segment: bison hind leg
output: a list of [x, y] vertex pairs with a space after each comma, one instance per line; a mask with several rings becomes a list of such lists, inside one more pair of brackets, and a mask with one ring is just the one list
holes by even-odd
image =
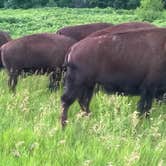
[[53, 73], [52, 71], [49, 77], [49, 87], [50, 91], [52, 91], [56, 90], [59, 86], [61, 80], [62, 70], [61, 68], [57, 68], [53, 70]]
[[152, 90], [150, 90], [146, 89], [142, 91], [141, 97], [138, 103], [138, 109], [141, 116], [144, 115], [146, 116], [144, 117], [148, 117], [149, 116], [149, 112], [152, 106], [153, 99], [154, 97], [154, 92], [153, 94]]
[[15, 93], [16, 89], [17, 82], [18, 80], [19, 71], [17, 70], [10, 70], [9, 73], [9, 78], [8, 82], [9, 90]]
[[89, 86], [91, 87], [84, 87], [82, 90], [82, 92], [78, 98], [78, 101], [83, 112], [84, 110], [85, 114], [85, 115], [89, 115], [90, 111], [89, 107], [91, 99], [93, 94], [94, 86]]
[[66, 124], [67, 120], [67, 113], [70, 106], [73, 102], [77, 99], [79, 91], [80, 88], [77, 86], [68, 86], [64, 88], [66, 89], [65, 90], [61, 98], [62, 108], [61, 123], [63, 128]]
[[66, 125], [67, 119], [67, 113], [70, 106], [76, 99], [78, 99], [82, 92], [82, 88], [83, 88], [81, 81], [79, 80], [80, 78], [80, 74], [76, 73], [74, 69], [70, 68], [68, 68], [67, 72], [66, 72], [64, 80], [65, 80], [64, 91], [64, 92], [61, 98], [62, 107], [61, 120], [62, 127], [64, 127]]

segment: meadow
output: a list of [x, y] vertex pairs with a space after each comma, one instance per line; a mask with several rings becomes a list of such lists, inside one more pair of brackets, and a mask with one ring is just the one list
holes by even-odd
[[[0, 73], [0, 160], [0, 166], [80, 166], [162, 166], [166, 165], [166, 105], [155, 101], [151, 110], [151, 115], [149, 119], [138, 119], [136, 109], [138, 97], [127, 97], [115, 95], [108, 95], [100, 91], [94, 95], [90, 106], [92, 113], [90, 117], [81, 117], [79, 104], [75, 102], [69, 110], [69, 123], [65, 130], [62, 130], [60, 123], [60, 97], [64, 87], [53, 93], [48, 90], [48, 78], [46, 75], [42, 76], [35, 75], [21, 78], [18, 83], [15, 95], [8, 91], [7, 81], [8, 77], [5, 70], [1, 70]], [[129, 11], [125, 10], [114, 10], [110, 8], [102, 9], [80, 9], [58, 8], [42, 8], [44, 9], [12, 10], [0, 9], [0, 29], [9, 32], [14, 39], [24, 35], [42, 32], [54, 32], [60, 28], [69, 25], [73, 25], [92, 22], [109, 22], [114, 24], [131, 21], [141, 21], [133, 10]], [[164, 11], [160, 19], [154, 20], [152, 23], [159, 26], [166, 26], [166, 14]]]

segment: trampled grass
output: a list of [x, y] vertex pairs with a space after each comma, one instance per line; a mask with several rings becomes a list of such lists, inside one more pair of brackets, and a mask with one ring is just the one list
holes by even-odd
[[[136, 104], [139, 97], [128, 97], [113, 95], [107, 95], [101, 91], [95, 94], [91, 103], [91, 108], [92, 112], [91, 116], [82, 118], [80, 115], [80, 108], [78, 103], [74, 103], [69, 111], [69, 122], [67, 128], [63, 131], [60, 125], [60, 97], [63, 90], [61, 87], [56, 93], [50, 93], [47, 87], [48, 79], [46, 76], [37, 76], [35, 75], [19, 79], [17, 89], [17, 93], [14, 95], [9, 92], [7, 84], [7, 74], [3, 69], [0, 73], [0, 150], [0, 165], [5, 166], [30, 165], [34, 166], [38, 165], [73, 166], [164, 166], [166, 163], [166, 117], [165, 113], [166, 105], [154, 102], [150, 119], [138, 119], [136, 115]], [[14, 38], [29, 34], [40, 32], [55, 32], [58, 28], [69, 25], [92, 22], [108, 22], [117, 23], [129, 21], [139, 20], [133, 11], [116, 10], [108, 9], [74, 9], [47, 8], [43, 9], [15, 10], [0, 10], [0, 28], [9, 31]], [[154, 21], [154, 24], [162, 26], [166, 25], [165, 19]]]

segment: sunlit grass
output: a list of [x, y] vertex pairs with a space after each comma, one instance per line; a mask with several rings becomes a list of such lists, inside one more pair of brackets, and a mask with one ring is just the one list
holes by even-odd
[[136, 115], [136, 103], [138, 99], [137, 97], [128, 97], [113, 95], [109, 96], [100, 91], [94, 95], [91, 105], [92, 114], [88, 117], [83, 118], [79, 116], [80, 109], [78, 103], [73, 104], [69, 111], [69, 122], [67, 128], [63, 131], [60, 125], [60, 97], [62, 89], [59, 90], [55, 93], [49, 93], [47, 86], [48, 80], [46, 76], [31, 76], [19, 80], [17, 88], [17, 92], [14, 96], [8, 89], [6, 84], [7, 76], [3, 70], [0, 74], [1, 77], [0, 114], [1, 119], [0, 124], [0, 155], [1, 165], [72, 165], [92, 165], [96, 166], [117, 165], [157, 165], [159, 164], [164, 165], [166, 153], [165, 149], [166, 143], [165, 135], [166, 131], [165, 114], [165, 110], [166, 106], [155, 103], [152, 109], [153, 111], [149, 120], [145, 119], [139, 119]]

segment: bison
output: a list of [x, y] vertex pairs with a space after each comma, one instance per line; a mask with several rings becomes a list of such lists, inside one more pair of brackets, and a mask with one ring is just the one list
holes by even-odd
[[42, 73], [50, 73], [51, 71], [50, 77], [50, 81], [49, 88], [52, 89], [58, 84], [61, 78], [62, 69], [62, 65], [64, 61], [65, 55], [71, 45], [73, 45], [76, 41], [66, 36], [48, 33], [44, 33], [42, 34], [37, 34], [26, 36], [23, 37], [15, 40], [13, 40], [5, 44], [1, 47], [2, 61], [4, 66], [7, 70], [9, 75], [8, 85], [11, 90], [14, 91], [17, 83], [17, 78], [22, 71], [27, 72], [29, 72], [33, 73], [37, 71], [42, 71]]
[[[10, 35], [6, 32], [2, 31], [0, 31], [0, 47], [4, 44], [11, 40], [11, 39]], [[4, 67], [3, 66], [1, 60], [1, 51], [0, 53], [0, 68]]]
[[66, 27], [61, 29], [57, 31], [57, 34], [68, 36], [75, 39], [75, 40], [79, 41], [86, 37], [92, 33], [99, 30], [103, 29], [107, 27], [113, 26], [113, 24], [107, 23], [91, 23], [93, 24], [88, 24], [73, 26]]
[[156, 26], [150, 23], [146, 22], [129, 22], [120, 24], [110, 27], [108, 27], [103, 29], [90, 34], [88, 37], [94, 37], [107, 34], [108, 33], [115, 33], [123, 31], [135, 29], [146, 28], [156, 27]]
[[67, 118], [67, 113], [71, 104], [77, 99], [82, 110], [87, 114], [90, 112], [89, 106], [95, 84], [100, 84], [106, 92], [123, 94], [126, 95], [136, 95], [141, 97], [138, 103], [138, 109], [141, 115], [145, 114], [148, 115], [154, 98], [163, 94], [166, 90], [166, 28], [149, 28], [147, 29], [132, 30], [117, 33], [104, 35], [96, 37], [87, 38], [79, 42], [72, 46], [67, 58], [66, 57], [67, 72], [65, 78], [65, 85], [64, 92], [61, 98], [62, 106], [61, 125], [65, 126]]

